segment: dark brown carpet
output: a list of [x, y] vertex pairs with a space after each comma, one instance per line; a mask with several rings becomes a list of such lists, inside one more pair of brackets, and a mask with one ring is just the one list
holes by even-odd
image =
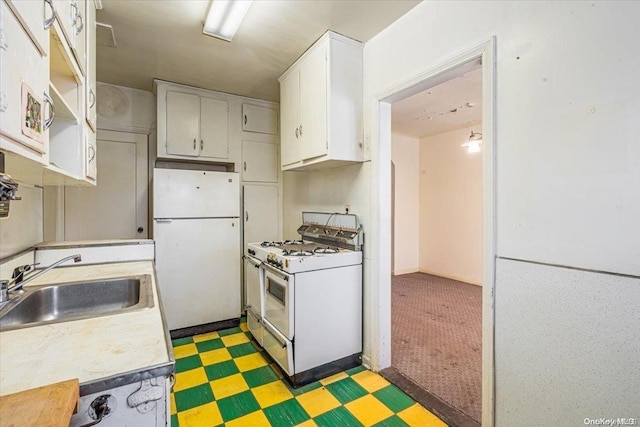
[[481, 421], [481, 318], [482, 287], [423, 273], [413, 273], [392, 278], [392, 366], [415, 383], [453, 407], [477, 421]]

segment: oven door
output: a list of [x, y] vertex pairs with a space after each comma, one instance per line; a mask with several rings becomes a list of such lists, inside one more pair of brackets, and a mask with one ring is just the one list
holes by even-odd
[[292, 341], [294, 335], [294, 276], [280, 271], [266, 264], [261, 264], [264, 271], [264, 318], [287, 338]]

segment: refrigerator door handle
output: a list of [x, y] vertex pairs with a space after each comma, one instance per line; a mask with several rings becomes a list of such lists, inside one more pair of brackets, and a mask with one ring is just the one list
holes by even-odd
[[170, 223], [173, 221], [170, 219], [156, 219], [155, 221], [158, 223]]

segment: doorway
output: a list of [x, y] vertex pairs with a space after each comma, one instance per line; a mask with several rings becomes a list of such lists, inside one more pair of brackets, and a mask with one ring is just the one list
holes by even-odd
[[374, 282], [378, 284], [372, 297], [373, 304], [381, 308], [373, 315], [374, 349], [372, 353], [372, 367], [383, 369], [391, 366], [392, 356], [391, 261], [391, 164], [391, 130], [392, 104], [447, 81], [459, 74], [461, 66], [481, 60], [482, 76], [482, 131], [483, 135], [482, 160], [482, 285], [482, 355], [481, 359], [482, 385], [482, 425], [490, 426], [494, 425], [494, 363], [493, 359], [494, 321], [493, 303], [495, 282], [495, 181], [494, 142], [495, 68], [495, 38], [481, 44], [376, 95], [379, 105], [379, 114], [374, 118], [372, 139], [379, 155], [373, 182], [376, 193], [378, 210], [374, 226], [377, 232], [373, 244], [379, 251], [379, 259], [384, 261], [375, 266], [372, 273]]
[[99, 130], [97, 136], [97, 162], [99, 174], [97, 178], [98, 185], [91, 187], [64, 187], [64, 240], [142, 239], [147, 239], [148, 233], [148, 138], [145, 134]]
[[[481, 141], [482, 69], [478, 60], [452, 69], [456, 76], [444, 82], [392, 104], [392, 158], [395, 163], [395, 173], [392, 165], [392, 247], [391, 317], [392, 321], [391, 367], [431, 396], [430, 400], [439, 403], [428, 408], [453, 424], [479, 425], [481, 413], [482, 210], [482, 170]], [[468, 142], [472, 131], [474, 136], [471, 146]]]

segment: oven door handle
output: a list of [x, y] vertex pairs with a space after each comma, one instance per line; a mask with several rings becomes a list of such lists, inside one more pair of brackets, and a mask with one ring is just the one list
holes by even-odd
[[272, 336], [281, 346], [283, 349], [287, 347], [287, 342], [282, 340], [274, 330], [273, 327], [266, 322], [262, 323], [265, 328]]
[[245, 259], [253, 265], [254, 267], [259, 268], [259, 267], [262, 263], [261, 261], [257, 260], [250, 256], [245, 256]]
[[262, 263], [262, 267], [269, 271], [270, 272], [286, 281], [289, 281], [289, 275], [286, 273], [280, 271], [274, 267], [266, 263]]

